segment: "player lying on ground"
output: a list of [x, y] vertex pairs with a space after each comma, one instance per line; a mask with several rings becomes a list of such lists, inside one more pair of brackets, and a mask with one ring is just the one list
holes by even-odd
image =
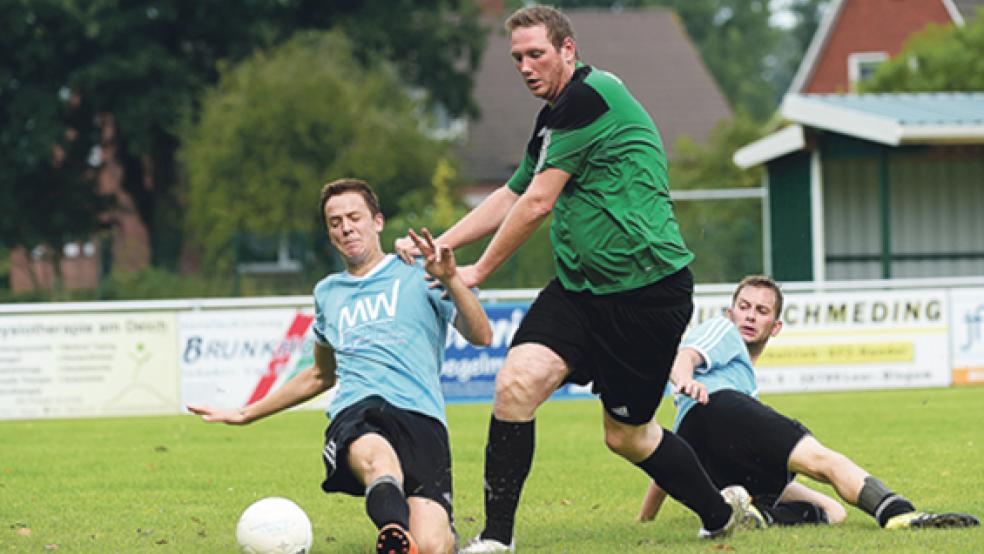
[[[323, 459], [327, 471], [322, 490], [366, 497], [366, 512], [380, 530], [375, 551], [386, 554], [453, 553], [456, 541], [453, 527], [451, 459], [439, 376], [449, 320], [472, 344], [487, 345], [491, 343], [491, 326], [480, 303], [457, 274], [454, 256], [449, 247], [437, 248], [426, 229], [422, 238], [409, 231], [425, 261], [410, 266], [383, 252], [378, 238], [384, 223], [375, 194], [364, 181], [345, 179], [326, 184], [321, 195], [321, 206], [331, 243], [342, 256], [346, 271], [326, 277], [315, 288], [315, 364], [270, 395], [240, 410], [221, 410], [200, 406], [187, 407], [207, 421], [245, 424], [299, 404], [340, 383], [328, 412], [331, 422], [326, 431]], [[429, 288], [423, 275], [425, 271], [439, 281], [450, 298], [443, 301], [439, 290]]]
[[[677, 412], [674, 429], [689, 443], [717, 486], [741, 485], [752, 495], [755, 509], [750, 512], [758, 525], [839, 522], [847, 516], [842, 506], [825, 496], [792, 481], [797, 473], [833, 486], [840, 498], [873, 516], [879, 525], [887, 529], [935, 527], [962, 527], [980, 524], [975, 516], [957, 513], [929, 513], [917, 511], [910, 501], [894, 492], [842, 454], [825, 447], [799, 422], [786, 417], [758, 401], [754, 364], [765, 349], [767, 342], [781, 330], [782, 292], [771, 278], [760, 276], [746, 277], [737, 287], [726, 317], [717, 317], [696, 327], [684, 340], [669, 376], [677, 394]], [[657, 484], [651, 483], [637, 519], [644, 521], [654, 519], [666, 495]]]

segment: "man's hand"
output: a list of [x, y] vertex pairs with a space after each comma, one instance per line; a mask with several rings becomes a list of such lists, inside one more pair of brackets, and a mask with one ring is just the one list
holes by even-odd
[[421, 251], [418, 249], [410, 235], [395, 239], [394, 246], [396, 254], [406, 263], [412, 265], [414, 262], [414, 258], [422, 255]]
[[205, 406], [186, 405], [187, 409], [194, 414], [201, 415], [203, 420], [207, 422], [219, 422], [231, 425], [244, 425], [250, 422], [242, 410], [220, 410]]
[[707, 404], [709, 399], [706, 386], [702, 383], [693, 379], [686, 379], [678, 382], [674, 388], [674, 392], [686, 395], [690, 397], [701, 404]]
[[664, 501], [668, 494], [653, 481], [652, 481], [648, 487], [646, 495], [640, 508], [640, 511], [636, 519], [637, 522], [643, 522], [652, 521], [659, 512]]
[[436, 244], [432, 236], [427, 228], [422, 228], [423, 237], [419, 235], [412, 229], [408, 229], [408, 235], [415, 248], [424, 259], [424, 268], [430, 276], [445, 284], [455, 277], [458, 273], [453, 251], [449, 246]]

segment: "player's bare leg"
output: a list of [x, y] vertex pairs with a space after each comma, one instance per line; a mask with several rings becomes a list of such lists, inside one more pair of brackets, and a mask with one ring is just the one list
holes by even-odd
[[789, 461], [789, 470], [800, 473], [822, 482], [832, 484], [842, 499], [872, 515], [881, 527], [888, 529], [968, 527], [979, 525], [979, 520], [972, 515], [957, 513], [930, 513], [917, 511], [909, 500], [889, 489], [879, 480], [865, 471], [847, 457], [822, 445], [813, 437], [807, 436], [794, 448]]
[[410, 530], [421, 554], [450, 554], [454, 552], [455, 540], [448, 514], [442, 506], [433, 500], [424, 497], [410, 496], [408, 500], [410, 511]]
[[368, 433], [353, 441], [348, 448], [348, 462], [353, 473], [366, 487], [366, 512], [380, 531], [376, 543], [376, 551], [380, 553], [409, 554], [417, 554], [418, 550], [413, 538], [410, 534], [410, 508], [403, 491], [403, 475], [398, 457], [391, 444], [383, 437], [374, 433]]

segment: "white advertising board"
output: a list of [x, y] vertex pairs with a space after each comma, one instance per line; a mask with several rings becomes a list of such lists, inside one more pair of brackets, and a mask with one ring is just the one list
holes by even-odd
[[[191, 404], [204, 405], [220, 408], [238, 408], [261, 398], [276, 389], [298, 372], [313, 365], [313, 336], [309, 330], [313, 316], [311, 310], [283, 309], [230, 309], [210, 311], [184, 312], [178, 315], [179, 332], [178, 349], [181, 379], [181, 396], [183, 405]], [[330, 392], [314, 399], [303, 407], [324, 409], [332, 397]]]
[[[932, 291], [868, 291], [864, 292], [835, 292], [823, 294], [786, 293], [783, 314], [784, 328], [771, 342], [756, 367], [760, 392], [782, 392], [937, 386], [949, 386], [951, 378], [945, 293]], [[705, 320], [723, 311], [731, 302], [728, 296], [697, 297], [694, 322]]]
[[175, 347], [176, 325], [174, 314], [165, 312], [141, 312], [120, 314], [77, 314], [34, 316], [27, 315], [9, 316], [0, 319], [0, 419], [104, 416], [175, 413], [178, 397], [178, 377]]
[[956, 289], [951, 292], [951, 337], [953, 377], [954, 384], [984, 384], [984, 333], [981, 328], [984, 324], [984, 289]]

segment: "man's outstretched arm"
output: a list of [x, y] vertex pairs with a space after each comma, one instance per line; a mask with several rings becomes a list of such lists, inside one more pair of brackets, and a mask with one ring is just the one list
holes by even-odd
[[475, 265], [462, 267], [460, 273], [465, 284], [470, 287], [480, 284], [491, 274], [530, 237], [552, 210], [571, 174], [556, 168], [549, 168], [536, 175], [524, 194], [514, 203], [491, 241]]
[[[519, 196], [504, 185], [497, 189], [449, 229], [436, 239], [437, 243], [449, 246], [453, 249], [470, 244], [491, 234], [498, 228]], [[400, 256], [403, 261], [409, 264], [413, 264], [413, 258], [422, 255], [409, 235], [396, 239], [394, 246], [396, 254]]]
[[336, 378], [335, 370], [336, 366], [335, 354], [332, 348], [315, 343], [315, 364], [300, 372], [271, 394], [254, 403], [239, 409], [229, 410], [216, 409], [208, 406], [188, 405], [187, 409], [193, 413], [201, 415], [203, 420], [209, 422], [220, 422], [232, 425], [240, 425], [247, 424], [299, 404], [327, 390], [334, 385]]

